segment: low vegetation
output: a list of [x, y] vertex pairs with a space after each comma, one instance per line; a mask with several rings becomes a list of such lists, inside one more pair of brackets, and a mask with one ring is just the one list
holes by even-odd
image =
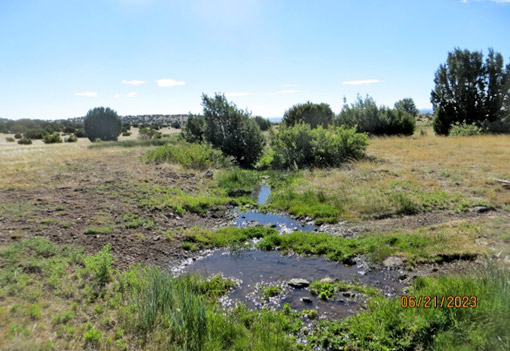
[[171, 162], [179, 164], [185, 168], [192, 169], [205, 170], [210, 168], [214, 168], [226, 165], [228, 162], [220, 151], [211, 147], [210, 145], [202, 144], [197, 144], [182, 143], [178, 144], [166, 145], [151, 151], [147, 154], [146, 159], [151, 162]]

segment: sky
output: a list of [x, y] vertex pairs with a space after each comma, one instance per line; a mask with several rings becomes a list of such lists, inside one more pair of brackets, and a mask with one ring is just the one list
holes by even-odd
[[23, 118], [55, 119], [84, 116], [89, 109], [99, 106], [111, 107], [121, 115], [201, 113], [201, 94], [223, 93], [240, 108], [265, 117], [280, 117], [292, 105], [308, 101], [330, 104], [335, 113], [341, 112], [344, 96], [349, 104], [358, 94], [372, 96], [379, 105], [391, 106], [400, 99], [411, 96], [419, 109], [431, 109], [430, 97], [435, 72], [454, 48], [487, 51], [490, 47], [504, 56], [505, 64], [510, 62], [510, 0], [334, 0], [330, 1], [274, 0], [0, 0], [0, 117], [16, 119]]

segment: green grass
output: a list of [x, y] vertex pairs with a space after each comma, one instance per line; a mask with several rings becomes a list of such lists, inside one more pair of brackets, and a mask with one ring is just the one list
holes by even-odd
[[84, 234], [88, 235], [95, 234], [99, 234], [103, 235], [112, 234], [114, 230], [114, 227], [110, 226], [106, 226], [102, 227], [89, 227], [84, 230]]
[[222, 153], [218, 150], [214, 149], [209, 145], [182, 143], [176, 144], [168, 144], [148, 152], [145, 158], [150, 162], [168, 162], [180, 164], [185, 168], [203, 170], [210, 168], [227, 165], [228, 163]]
[[[80, 350], [86, 348], [122, 350], [133, 344], [140, 350], [313, 350], [319, 347], [329, 350], [452, 350], [507, 350], [510, 346], [510, 306], [507, 301], [510, 290], [510, 272], [490, 267], [466, 276], [433, 278], [418, 278], [406, 295], [416, 296], [477, 296], [477, 308], [401, 308], [400, 298], [388, 299], [363, 287], [341, 282], [311, 284], [312, 292], [330, 296], [338, 291], [355, 290], [371, 295], [366, 310], [341, 321], [318, 321], [308, 327], [306, 334], [301, 334], [308, 344], [298, 344], [295, 337], [304, 325], [302, 318], [315, 319], [317, 315], [316, 311], [293, 312], [287, 305], [280, 311], [250, 311], [242, 304], [226, 311], [218, 305], [217, 298], [236, 286], [231, 280], [216, 276], [207, 280], [197, 275], [186, 275], [176, 278], [166, 271], [157, 268], [133, 266], [121, 272], [113, 268], [113, 259], [108, 246], [95, 255], [84, 255], [81, 250], [70, 246], [58, 246], [45, 239], [29, 239], [16, 242], [0, 249], [0, 316], [5, 323], [0, 324], [0, 341], [6, 349], [43, 349], [51, 344], [53, 349]], [[264, 290], [265, 296], [273, 296], [279, 293], [278, 287], [271, 287]]]
[[370, 300], [367, 312], [359, 314], [339, 322], [325, 322], [308, 338], [312, 345], [326, 347], [330, 350], [358, 349], [365, 350], [439, 350], [443, 351], [506, 350], [510, 347], [510, 331], [507, 327], [510, 322], [510, 305], [506, 302], [510, 289], [510, 272], [501, 270], [488, 268], [472, 275], [456, 277], [426, 278], [419, 278], [407, 294], [413, 296], [438, 296], [440, 302], [441, 296], [477, 296], [477, 308], [422, 308], [402, 308], [400, 298], [390, 300], [379, 297]]
[[128, 140], [107, 142], [95, 143], [87, 147], [93, 149], [98, 149], [116, 147], [122, 147], [129, 148], [140, 147], [161, 146], [178, 141], [177, 140], [177, 136], [169, 138], [161, 139], [139, 140]]
[[248, 240], [256, 238], [262, 238], [269, 235], [278, 235], [278, 231], [273, 228], [260, 227], [246, 228], [227, 227], [213, 230], [197, 227], [192, 228], [184, 231], [179, 234], [188, 245], [194, 245], [200, 249], [226, 247], [238, 247], [244, 245]]
[[230, 197], [221, 195], [216, 195], [204, 192], [192, 195], [184, 193], [181, 189], [169, 187], [163, 187], [154, 185], [143, 187], [136, 193], [134, 195], [136, 203], [141, 206], [146, 206], [155, 209], [161, 210], [168, 207], [173, 209], [178, 214], [182, 214], [188, 211], [194, 213], [203, 213], [210, 209], [220, 208], [224, 205], [232, 202], [236, 203], [236, 201]]

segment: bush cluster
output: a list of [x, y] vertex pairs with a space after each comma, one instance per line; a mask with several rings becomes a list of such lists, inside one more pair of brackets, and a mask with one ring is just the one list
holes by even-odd
[[20, 138], [17, 143], [23, 145], [28, 145], [32, 144], [32, 140], [30, 139], [24, 138]]
[[227, 156], [233, 157], [238, 164], [244, 167], [250, 167], [254, 165], [262, 153], [265, 143], [264, 137], [256, 121], [250, 117], [250, 113], [238, 109], [235, 104], [228, 102], [224, 95], [218, 94], [213, 98], [203, 94], [202, 98], [203, 112], [203, 116], [194, 116], [190, 115], [182, 134], [184, 139], [191, 142], [208, 142], [215, 148], [219, 149]]
[[349, 105], [346, 102], [336, 121], [340, 125], [345, 125], [349, 127], [357, 127], [358, 132], [363, 132], [375, 135], [413, 135], [416, 123], [414, 116], [404, 110], [403, 108], [391, 109], [384, 107], [379, 108], [371, 97], [368, 96], [364, 99], [358, 95], [356, 102]]
[[43, 137], [43, 142], [46, 144], [58, 143], [62, 143], [62, 140], [59, 134], [57, 133], [53, 133], [55, 134], [48, 134]]
[[296, 124], [303, 123], [309, 124], [313, 128], [320, 126], [325, 127], [333, 123], [334, 118], [334, 114], [329, 105], [324, 103], [318, 104], [308, 102], [303, 104], [297, 104], [293, 106], [285, 112], [282, 122], [288, 126], [292, 126]]
[[457, 122], [453, 124], [449, 132], [449, 136], [473, 136], [485, 134], [486, 130], [475, 123], [473, 123], [469, 124], [464, 121], [465, 122], [459, 123]]
[[255, 121], [258, 125], [262, 132], [270, 129], [271, 127], [271, 122], [267, 119], [264, 118], [260, 116], [255, 116], [254, 119]]
[[26, 138], [33, 139], [43, 139], [44, 136], [48, 134], [44, 129], [40, 128], [35, 128], [27, 130], [24, 134], [25, 139]]
[[77, 142], [78, 140], [78, 138], [73, 134], [72, 134], [67, 138], [66, 137], [65, 142], [69, 143], [72, 142]]
[[273, 167], [278, 168], [325, 167], [335, 167], [348, 160], [359, 159], [365, 155], [365, 150], [368, 144], [368, 138], [365, 134], [357, 133], [355, 128], [335, 127], [331, 126], [327, 128], [320, 127], [313, 129], [309, 124], [298, 124], [292, 127], [281, 126], [279, 131], [273, 139], [271, 145], [274, 152], [273, 161]]

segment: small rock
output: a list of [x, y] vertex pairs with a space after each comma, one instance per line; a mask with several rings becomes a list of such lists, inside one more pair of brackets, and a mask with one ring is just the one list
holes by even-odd
[[308, 297], [304, 297], [300, 299], [302, 300], [301, 301], [305, 303], [312, 303], [312, 299]]
[[322, 283], [332, 284], [334, 281], [335, 280], [329, 277], [326, 277], [320, 280], [321, 284]]
[[401, 258], [397, 256], [390, 256], [383, 261], [383, 266], [390, 268], [400, 266], [404, 265], [403, 264], [403, 262]]
[[296, 278], [294, 278], [288, 281], [288, 285], [295, 288], [301, 288], [308, 287], [310, 284], [310, 282], [304, 279]]
[[208, 178], [212, 178], [214, 176], [214, 172], [212, 170], [208, 170], [204, 173], [204, 177]]
[[343, 296], [348, 298], [351, 297], [355, 297], [355, 295], [353, 293], [349, 292], [343, 292], [342, 296], [343, 294]]
[[399, 275], [398, 279], [400, 280], [404, 280], [408, 277], [406, 273], [403, 273]]
[[270, 178], [270, 176], [266, 175], [261, 178], [265, 180], [266, 180]]
[[491, 208], [484, 206], [476, 206], [470, 209], [470, 211], [474, 213], [485, 213], [490, 211], [491, 209]]

